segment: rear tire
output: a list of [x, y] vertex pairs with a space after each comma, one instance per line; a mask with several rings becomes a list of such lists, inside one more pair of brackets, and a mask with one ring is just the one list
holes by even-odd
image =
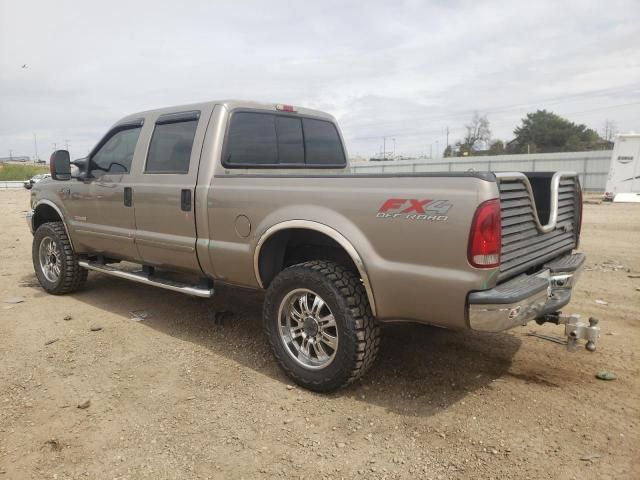
[[73, 249], [63, 223], [59, 222], [48, 222], [39, 226], [34, 235], [32, 250], [32, 257], [35, 273], [41, 286], [49, 293], [58, 295], [75, 292], [83, 286], [87, 278], [88, 271], [78, 265], [78, 258]]
[[275, 357], [286, 374], [296, 383], [308, 389], [319, 392], [326, 392], [338, 389], [360, 378], [374, 362], [380, 344], [380, 330], [372, 314], [365, 290], [360, 279], [351, 271], [336, 263], [328, 261], [310, 261], [286, 268], [273, 280], [267, 291], [263, 309], [264, 327]]

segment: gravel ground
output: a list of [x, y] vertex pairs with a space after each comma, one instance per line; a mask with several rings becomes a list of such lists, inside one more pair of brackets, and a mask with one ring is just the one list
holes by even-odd
[[[91, 273], [84, 291], [64, 297], [47, 296], [37, 285], [30, 259], [31, 238], [24, 221], [28, 192], [0, 190], [0, 478], [174, 479], [179, 478], [331, 478], [634, 479], [640, 478], [640, 362], [640, 279], [628, 276], [640, 273], [640, 205], [586, 204], [581, 250], [588, 255], [588, 264], [567, 311], [600, 318], [603, 334], [597, 353], [567, 352], [562, 346], [526, 335], [532, 330], [559, 335], [562, 327], [530, 325], [501, 334], [455, 332], [415, 325], [386, 327], [378, 363], [362, 381], [332, 395], [317, 395], [294, 387], [275, 365], [260, 327], [261, 293], [220, 286], [213, 300], [206, 301]], [[618, 380], [607, 382], [594, 378], [599, 370], [615, 371]], [[145, 310], [150, 315], [139, 322], [130, 318], [130, 311]], [[24, 299], [22, 303], [6, 303], [16, 297]]]

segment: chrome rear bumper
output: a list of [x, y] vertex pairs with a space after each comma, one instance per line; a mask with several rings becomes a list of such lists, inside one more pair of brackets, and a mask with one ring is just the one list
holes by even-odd
[[571, 291], [581, 272], [586, 257], [579, 253], [556, 259], [544, 265], [543, 270], [534, 275], [521, 275], [505, 282], [492, 289], [473, 292], [468, 295], [468, 312], [469, 326], [475, 330], [491, 332], [499, 332], [516, 326], [523, 325], [532, 320], [556, 311], [568, 304], [571, 298]]

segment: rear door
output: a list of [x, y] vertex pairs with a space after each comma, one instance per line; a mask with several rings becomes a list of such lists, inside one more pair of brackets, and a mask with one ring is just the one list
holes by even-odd
[[207, 124], [213, 107], [207, 107], [202, 109], [163, 114], [153, 119], [154, 125], [149, 138], [145, 161], [135, 176], [135, 187], [133, 193], [133, 204], [135, 209], [136, 243], [139, 253], [144, 264], [195, 273], [201, 272], [196, 252], [196, 232], [194, 195], [201, 151]]

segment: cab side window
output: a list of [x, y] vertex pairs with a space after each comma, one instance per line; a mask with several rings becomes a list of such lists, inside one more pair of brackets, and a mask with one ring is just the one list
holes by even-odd
[[137, 142], [141, 131], [141, 127], [134, 127], [118, 131], [109, 138], [91, 158], [90, 166], [91, 170], [91, 175], [95, 177], [107, 174], [128, 174], [130, 170]]
[[191, 154], [199, 116], [197, 112], [188, 112], [184, 114], [171, 114], [157, 121], [151, 140], [146, 164], [145, 173], [166, 174], [188, 174]]

